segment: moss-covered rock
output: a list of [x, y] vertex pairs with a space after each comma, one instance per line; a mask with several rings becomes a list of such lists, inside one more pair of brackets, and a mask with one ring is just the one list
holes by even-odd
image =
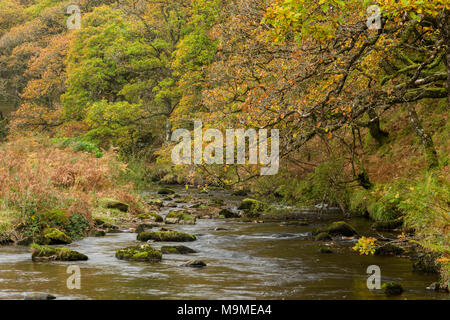
[[338, 222], [334, 222], [328, 226], [324, 229], [320, 230], [321, 231], [317, 233], [323, 232], [327, 232], [329, 235], [334, 236], [353, 236], [357, 234], [356, 230], [349, 224], [347, 222], [341, 221], [336, 221]]
[[175, 194], [175, 191], [169, 188], [162, 188], [158, 190], [157, 193], [163, 195]]
[[440, 268], [440, 264], [436, 261], [439, 257], [440, 256], [436, 254], [426, 253], [420, 253], [417, 258], [417, 259], [413, 264], [413, 271], [417, 272], [430, 273], [439, 273]]
[[228, 209], [224, 208], [226, 209], [221, 209], [219, 212], [219, 216], [223, 216], [223, 217], [228, 219], [229, 218], [237, 218], [240, 216], [237, 213], [233, 212]]
[[376, 255], [385, 256], [394, 256], [402, 254], [405, 250], [402, 248], [393, 244], [389, 243], [388, 244], [382, 245], [377, 247], [374, 254]]
[[143, 220], [148, 220], [146, 219], [152, 220], [156, 222], [163, 222], [163, 220], [164, 220], [162, 216], [154, 212], [150, 212], [146, 213], [142, 213], [137, 215], [136, 217]]
[[63, 232], [57, 229], [53, 228], [45, 228], [42, 234], [41, 240], [41, 244], [53, 245], [66, 244], [70, 244], [73, 240]]
[[166, 216], [165, 223], [168, 224], [195, 224], [196, 221], [196, 217], [192, 216], [189, 214], [179, 211], [172, 211], [174, 212], [169, 212]]
[[242, 200], [242, 201], [238, 208], [239, 210], [243, 210], [246, 216], [252, 218], [258, 217], [263, 210], [264, 212], [264, 204], [260, 201], [254, 199], [250, 199], [249, 198]]
[[51, 261], [55, 260], [60, 261], [83, 261], [88, 260], [88, 257], [85, 255], [76, 251], [67, 248], [63, 248], [57, 247], [57, 248], [46, 246], [41, 246], [34, 244], [31, 246], [32, 256], [32, 261]]
[[403, 225], [403, 220], [401, 219], [394, 219], [396, 220], [382, 221], [378, 221], [372, 224], [371, 228], [375, 230], [380, 231], [393, 230], [399, 228]]
[[115, 257], [121, 260], [140, 261], [156, 262], [161, 261], [162, 257], [162, 252], [153, 248], [147, 244], [142, 245], [134, 246], [116, 250]]
[[115, 199], [109, 198], [100, 198], [98, 202], [99, 206], [106, 209], [115, 209], [123, 212], [127, 212], [129, 207], [129, 205], [125, 203], [119, 201]]
[[402, 294], [403, 290], [403, 288], [400, 284], [392, 282], [390, 282], [382, 284], [381, 288], [387, 296], [391, 296], [398, 295]]
[[137, 239], [138, 241], [142, 241], [145, 242], [150, 240], [164, 242], [184, 242], [195, 241], [196, 239], [195, 235], [189, 234], [183, 232], [175, 231], [160, 231], [156, 232], [142, 232], [138, 234]]
[[165, 254], [185, 254], [196, 253], [196, 251], [188, 247], [181, 245], [177, 245], [179, 246], [162, 246], [161, 248], [161, 252]]
[[317, 234], [314, 239], [316, 241], [328, 241], [332, 239], [332, 237], [326, 232], [322, 232], [318, 234]]

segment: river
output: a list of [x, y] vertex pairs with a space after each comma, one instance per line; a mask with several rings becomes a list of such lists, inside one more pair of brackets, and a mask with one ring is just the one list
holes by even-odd
[[[368, 290], [366, 284], [367, 277], [366, 270], [369, 265], [379, 265], [382, 282], [393, 281], [401, 283], [406, 291], [396, 299], [448, 299], [449, 295], [425, 290], [426, 286], [437, 280], [437, 275], [413, 273], [410, 259], [394, 257], [361, 256], [351, 250], [352, 243], [349, 239], [332, 248], [333, 254], [322, 254], [317, 251], [324, 244], [307, 239], [311, 231], [324, 223], [318, 222], [304, 226], [275, 223], [253, 223], [219, 219], [199, 219], [196, 225], [176, 225], [171, 228], [195, 234], [199, 240], [185, 244], [199, 252], [191, 255], [163, 255], [163, 262], [153, 263], [121, 261], [115, 258], [115, 249], [136, 244], [136, 233], [119, 233], [97, 238], [87, 237], [68, 246], [89, 256], [89, 260], [85, 262], [32, 262], [29, 248], [16, 246], [0, 246], [0, 299], [22, 299], [26, 293], [41, 292], [53, 294], [59, 299], [387, 299], [383, 293]], [[81, 269], [81, 289], [68, 289], [66, 283], [68, 276], [67, 267], [76, 264]], [[207, 267], [199, 269], [182, 267], [181, 264], [190, 259], [200, 259], [207, 263]], [[354, 219], [350, 222], [360, 230], [369, 228], [370, 222], [362, 219]], [[238, 201], [224, 193], [216, 193], [212, 196], [222, 197], [234, 203]], [[167, 243], [155, 243], [154, 247], [158, 248]], [[198, 197], [211, 197], [211, 195], [198, 195]], [[170, 209], [166, 208], [162, 213], [166, 213]], [[178, 203], [181, 208], [186, 204]]]

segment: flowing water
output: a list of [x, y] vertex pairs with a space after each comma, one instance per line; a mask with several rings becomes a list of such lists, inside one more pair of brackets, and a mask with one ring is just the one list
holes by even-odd
[[[397, 299], [448, 299], [450, 295], [426, 291], [426, 286], [437, 280], [437, 276], [412, 273], [411, 260], [396, 257], [360, 256], [351, 250], [352, 243], [349, 239], [334, 246], [332, 254], [319, 254], [318, 249], [324, 244], [307, 239], [311, 231], [320, 224], [315, 223], [305, 226], [286, 225], [278, 223], [249, 223], [219, 219], [200, 219], [196, 225], [170, 226], [171, 228], [195, 234], [199, 240], [185, 244], [199, 252], [191, 255], [163, 255], [162, 262], [154, 263], [121, 261], [114, 257], [116, 249], [136, 244], [136, 233], [109, 234], [100, 238], [89, 237], [69, 245], [73, 249], [86, 254], [90, 260], [83, 262], [31, 262], [29, 248], [14, 246], [0, 247], [0, 299], [22, 299], [26, 293], [39, 292], [51, 293], [59, 299], [385, 299], [384, 294], [368, 290], [366, 284], [367, 277], [366, 270], [369, 265], [378, 265], [381, 269], [382, 282], [393, 281], [401, 283], [406, 291]], [[81, 272], [81, 289], [68, 289], [66, 283], [69, 276], [66, 269], [71, 265], [79, 265]], [[199, 269], [181, 267], [182, 263], [190, 259], [200, 259], [207, 263], [207, 267]], [[368, 222], [354, 219], [353, 224], [360, 230], [369, 226]], [[158, 248], [165, 243], [155, 243], [154, 247]]]

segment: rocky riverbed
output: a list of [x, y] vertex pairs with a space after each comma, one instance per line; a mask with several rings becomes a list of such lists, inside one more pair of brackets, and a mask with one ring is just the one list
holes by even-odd
[[[157, 222], [155, 216], [143, 216], [119, 226], [104, 228], [105, 236], [101, 233], [64, 245], [52, 245], [52, 248], [66, 247], [87, 256], [89, 260], [77, 261], [61, 261], [54, 259], [31, 261], [30, 248], [23, 246], [0, 246], [0, 299], [21, 299], [39, 292], [50, 294], [58, 299], [300, 299], [384, 299], [389, 298], [381, 291], [370, 291], [367, 287], [367, 267], [371, 265], [380, 266], [382, 283], [392, 282], [399, 283], [403, 286], [403, 294], [393, 297], [399, 299], [449, 299], [448, 295], [425, 288], [437, 280], [437, 275], [413, 272], [413, 262], [406, 257], [390, 256], [362, 256], [351, 249], [357, 238], [352, 230], [345, 227], [342, 235], [331, 222], [342, 219], [338, 212], [331, 210], [318, 217], [316, 213], [308, 211], [294, 212], [289, 215], [290, 221], [275, 221], [276, 213], [267, 220], [252, 214], [257, 212], [250, 207], [238, 209], [245, 197], [220, 191], [206, 193], [176, 188], [176, 193], [168, 192], [149, 191], [143, 195], [160, 206], [158, 214], [169, 223]], [[396, 234], [382, 233], [370, 229], [371, 222], [365, 219], [358, 218], [347, 221], [358, 234], [392, 237]], [[69, 289], [67, 285], [68, 267], [74, 265], [79, 266], [81, 274], [81, 289]], [[188, 235], [188, 238], [166, 237], [169, 233]], [[246, 210], [251, 214], [244, 219], [236, 218]], [[324, 232], [330, 236], [322, 239], [315, 238]], [[144, 238], [143, 232], [151, 234]]]

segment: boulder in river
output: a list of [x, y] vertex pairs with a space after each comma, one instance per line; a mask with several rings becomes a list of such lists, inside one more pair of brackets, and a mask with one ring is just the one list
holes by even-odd
[[48, 246], [40, 246], [35, 244], [31, 246], [32, 256], [32, 260], [35, 261], [83, 261], [88, 260], [87, 256], [83, 254], [73, 250], [67, 248], [59, 247], [56, 248]]
[[325, 232], [320, 232], [322, 233], [317, 234], [314, 239], [316, 241], [327, 241], [332, 240], [332, 238], [329, 233]]
[[53, 295], [45, 293], [29, 293], [24, 296], [24, 300], [53, 300], [57, 298]]
[[162, 257], [161, 251], [154, 249], [150, 245], [146, 244], [135, 246], [116, 250], [115, 257], [121, 260], [139, 261], [143, 261], [154, 262], [161, 261]]
[[246, 216], [252, 218], [258, 217], [260, 214], [264, 209], [264, 204], [260, 201], [253, 199], [245, 198], [247, 199], [242, 200], [242, 201], [238, 208], [239, 210], [243, 210]]
[[344, 236], [348, 237], [356, 235], [357, 233], [356, 231], [351, 225], [344, 221], [336, 221], [338, 222], [334, 222], [319, 232], [326, 232], [332, 236]]
[[142, 241], [145, 242], [151, 240], [161, 242], [184, 242], [195, 241], [196, 239], [195, 235], [189, 234], [183, 232], [175, 231], [160, 231], [156, 232], [142, 232], [138, 234], [137, 239], [138, 241]]
[[224, 208], [219, 211], [219, 216], [223, 216], [225, 218], [238, 218], [239, 216], [239, 214], [232, 211], [228, 209]]
[[115, 209], [123, 212], [127, 212], [129, 207], [129, 205], [125, 203], [119, 201], [115, 199], [109, 198], [101, 198], [98, 203], [99, 203], [99, 206], [106, 209]]
[[159, 194], [164, 195], [175, 194], [175, 191], [169, 188], [161, 188], [156, 192]]
[[389, 243], [382, 245], [377, 247], [374, 254], [376, 255], [383, 256], [394, 256], [402, 254], [405, 250], [402, 248], [396, 245]]
[[166, 216], [165, 223], [168, 224], [195, 224], [196, 221], [196, 217], [191, 216], [190, 214], [179, 211], [172, 211], [174, 212], [169, 212]]
[[387, 296], [393, 296], [402, 294], [403, 290], [403, 288], [400, 284], [392, 282], [389, 282], [382, 284], [381, 288]]
[[184, 254], [194, 253], [198, 252], [186, 246], [180, 245], [176, 245], [178, 246], [162, 246], [161, 248], [161, 252], [165, 254]]
[[45, 228], [42, 234], [41, 241], [42, 239], [41, 244], [53, 245], [66, 244], [70, 244], [73, 240], [63, 232], [57, 229], [53, 228]]
[[207, 264], [200, 260], [190, 260], [183, 264], [182, 266], [187, 267], [199, 268], [206, 267], [207, 265]]

